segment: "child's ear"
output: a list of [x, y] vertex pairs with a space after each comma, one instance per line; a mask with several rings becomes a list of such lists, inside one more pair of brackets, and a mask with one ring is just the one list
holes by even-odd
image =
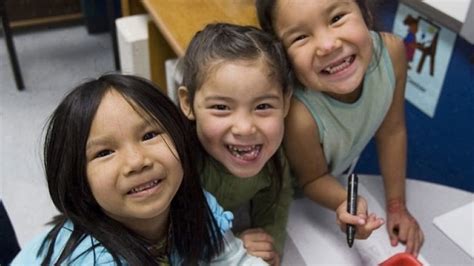
[[195, 120], [195, 119], [192, 107], [192, 103], [190, 102], [189, 93], [188, 89], [186, 87], [182, 86], [181, 85], [178, 89], [179, 107], [180, 105], [181, 110], [184, 114], [189, 120]]
[[284, 97], [284, 116], [285, 118], [288, 114], [290, 108], [291, 100], [293, 92], [292, 88], [291, 90], [290, 88], [289, 90]]

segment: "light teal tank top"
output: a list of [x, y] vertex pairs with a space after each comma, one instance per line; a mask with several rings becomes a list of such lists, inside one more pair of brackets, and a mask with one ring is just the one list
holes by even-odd
[[294, 93], [295, 98], [302, 102], [311, 113], [319, 128], [320, 139], [328, 166], [331, 174], [337, 177], [341, 175], [351, 164], [354, 159], [358, 157], [378, 129], [387, 113], [392, 101], [395, 85], [395, 76], [390, 57], [380, 38], [381, 38], [377, 33], [371, 32], [374, 50], [371, 62], [365, 75], [363, 88], [359, 99], [353, 103], [346, 103], [338, 101], [323, 93], [309, 89], [297, 88]]

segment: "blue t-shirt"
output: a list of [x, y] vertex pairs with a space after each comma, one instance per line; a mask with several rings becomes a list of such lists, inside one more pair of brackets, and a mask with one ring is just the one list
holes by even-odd
[[[232, 226], [233, 214], [223, 209], [217, 202], [214, 196], [207, 192], [204, 192], [206, 199], [216, 221], [225, 238], [225, 247], [224, 252], [215, 258], [215, 264], [226, 265], [232, 264], [237, 265], [245, 261], [249, 261], [254, 265], [266, 265], [263, 261], [257, 258], [247, 255], [240, 240], [236, 238], [232, 235], [230, 230]], [[94, 263], [100, 265], [115, 265], [113, 258], [106, 248], [100, 245], [91, 250], [92, 245], [99, 244], [95, 238], [88, 236], [83, 240], [66, 260], [64, 265], [94, 265]], [[40, 247], [48, 234], [49, 229], [38, 236], [22, 249], [13, 261], [11, 265], [40, 265], [44, 258], [45, 252], [39, 256], [37, 256]], [[51, 261], [56, 261], [64, 247], [72, 232], [73, 226], [72, 222], [67, 221], [61, 229], [57, 237], [55, 244], [53, 256]], [[124, 262], [125, 266], [128, 263]]]

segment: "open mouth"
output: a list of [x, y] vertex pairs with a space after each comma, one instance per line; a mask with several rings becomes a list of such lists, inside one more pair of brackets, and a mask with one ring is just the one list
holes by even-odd
[[347, 68], [353, 63], [355, 59], [355, 55], [350, 55], [352, 56], [347, 57], [340, 61], [330, 65], [322, 70], [321, 69], [321, 73], [326, 74], [334, 74], [339, 72], [342, 71]]
[[138, 193], [143, 191], [148, 190], [157, 186], [162, 180], [160, 179], [156, 179], [149, 182], [133, 188], [127, 193], [129, 195]]
[[227, 147], [231, 154], [235, 157], [242, 160], [250, 161], [256, 159], [260, 153], [262, 146], [262, 145], [239, 146], [231, 145], [227, 145]]

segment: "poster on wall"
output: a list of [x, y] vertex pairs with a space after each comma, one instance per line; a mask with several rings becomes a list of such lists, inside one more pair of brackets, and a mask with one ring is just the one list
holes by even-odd
[[456, 36], [454, 32], [425, 17], [413, 9], [405, 5], [400, 3], [398, 8], [393, 26], [393, 33], [401, 37], [404, 42], [408, 64], [406, 91], [405, 95], [406, 99], [431, 118], [435, 115], [436, 108], [452, 53]]

